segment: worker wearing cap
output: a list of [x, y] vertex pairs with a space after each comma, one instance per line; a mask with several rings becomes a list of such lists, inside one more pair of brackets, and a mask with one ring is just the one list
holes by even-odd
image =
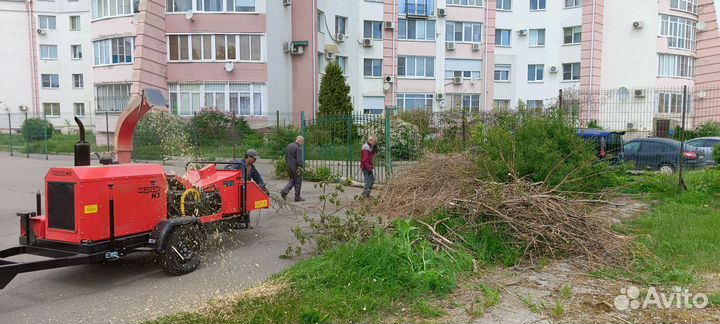
[[254, 164], [259, 157], [256, 151], [251, 149], [246, 152], [243, 160], [235, 160], [231, 162], [234, 164], [230, 164], [225, 167], [226, 170], [247, 170], [244, 172], [245, 176], [245, 180], [253, 180], [264, 193], [269, 194], [265, 184], [259, 172]]

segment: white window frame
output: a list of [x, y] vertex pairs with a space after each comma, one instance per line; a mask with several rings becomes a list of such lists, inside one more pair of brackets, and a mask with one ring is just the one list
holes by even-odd
[[[130, 36], [128, 37], [110, 38], [93, 41], [94, 57], [94, 65], [97, 66], [116, 65], [131, 64], [134, 62], [134, 37]], [[114, 62], [113, 57], [118, 57], [118, 62]], [[122, 56], [120, 50], [122, 46]], [[114, 53], [116, 49], [118, 53]], [[128, 56], [130, 57], [128, 62]]]
[[[398, 39], [404, 41], [435, 41], [436, 39], [437, 25], [436, 21], [432, 20], [418, 19], [404, 19], [400, 18], [398, 24]], [[415, 25], [415, 38], [409, 38], [410, 23]], [[419, 37], [421, 29], [425, 35], [424, 39]], [[427, 32], [430, 26], [432, 26], [432, 33]]]
[[401, 111], [410, 110], [421, 109], [420, 107], [408, 108], [407, 103], [408, 100], [423, 100], [426, 106], [421, 108], [432, 110], [433, 104], [434, 94], [430, 93], [398, 93], [396, 101], [397, 106]]
[[[59, 75], [60, 74], [41, 74], [41, 87], [44, 89], [58, 89], [60, 88]], [[47, 78], [47, 83], [46, 81]]]
[[[547, 8], [547, 1], [545, 0], [530, 0], [529, 3], [529, 7], [531, 12], [538, 11], [545, 11]], [[534, 10], [533, 8], [533, 4], [534, 4], [536, 8]], [[542, 3], [542, 8], [541, 6]]]
[[335, 15], [335, 35], [340, 34], [347, 35], [348, 21], [349, 21], [348, 17], [337, 15]]
[[482, 8], [484, 4], [482, 0], [447, 0], [446, 5], [449, 6], [470, 7], [478, 7]]
[[[410, 16], [433, 16], [435, 13], [436, 0], [405, 0], [406, 1], [400, 1], [398, 13], [401, 15]], [[414, 9], [414, 12], [408, 12], [408, 5], [411, 4]], [[420, 8], [425, 8], [425, 11], [420, 10]]]
[[73, 89], [80, 89], [84, 88], [84, 75], [82, 74], [72, 74], [72, 81]]
[[676, 10], [689, 13], [696, 14], [698, 13], [698, 5], [696, 0], [670, 0], [670, 7], [672, 10]]
[[[166, 39], [167, 60], [169, 63], [182, 62], [225, 62], [230, 61], [244, 63], [260, 63], [265, 62], [265, 35], [261, 34], [216, 34], [195, 33], [191, 34], [167, 34]], [[200, 39], [199, 58], [194, 58], [193, 51], [196, 39]], [[218, 57], [218, 37], [222, 38], [224, 52], [220, 59]], [[259, 51], [258, 56], [253, 56], [253, 47], [258, 45]], [[177, 38], [177, 49], [172, 49], [172, 39]], [[246, 48], [239, 46], [245, 43], [245, 39], [250, 46]], [[230, 49], [229, 43], [234, 42], [234, 51]], [[177, 58], [172, 58], [173, 52], [177, 52]], [[208, 42], [210, 52], [208, 54]], [[230, 58], [233, 53], [234, 59]]]
[[[383, 40], [383, 22], [381, 21], [364, 20], [363, 25], [363, 38], [367, 38], [375, 40]], [[368, 32], [368, 27], [369, 29], [369, 35]]]
[[[375, 78], [382, 77], [382, 59], [368, 58], [363, 59], [363, 73], [364, 77], [369, 78]], [[370, 68], [370, 72], [368, 75], [368, 62]]]
[[[538, 29], [530, 29], [529, 32], [529, 47], [544, 47], [546, 43], [546, 29], [542, 28]], [[541, 34], [542, 36], [542, 44], [539, 43], [540, 37]], [[532, 41], [535, 40], [535, 42]]]
[[508, 99], [494, 99], [493, 102], [493, 106], [494, 108], [509, 109], [510, 107], [510, 100]]
[[[511, 65], [509, 64], [495, 64], [494, 71], [494, 81], [497, 82], [511, 82]], [[507, 77], [507, 78], [503, 79], [502, 77], [504, 72]], [[499, 75], [502, 78], [498, 78]]]
[[341, 70], [343, 75], [346, 76], [348, 76], [348, 62], [349, 60], [347, 56], [342, 56], [336, 55], [335, 63], [336, 62], [337, 63]]
[[71, 46], [71, 59], [76, 60], [80, 60], [83, 58], [82, 55], [82, 46], [79, 44], [74, 44], [72, 45]]
[[52, 15], [38, 15], [38, 28], [42, 29], [51, 30], [56, 30], [57, 27], [56, 16]]
[[[465, 43], [482, 43], [483, 24], [478, 22], [470, 22], [450, 21], [446, 21], [446, 36], [445, 38], [446, 42]], [[457, 38], [458, 35], [456, 30], [459, 25], [462, 30], [459, 41]], [[470, 28], [470, 34], [469, 36], [470, 40], [466, 40], [468, 36], [468, 28]], [[478, 36], [477, 40], [476, 41], [475, 36]]]
[[69, 16], [69, 30], [72, 31], [80, 31], [82, 30], [81, 23], [81, 16], [75, 15], [71, 15], [73, 16]]
[[[563, 63], [562, 65], [563, 81], [579, 81], [581, 76], [581, 67], [580, 62], [575, 62], [571, 63]], [[569, 72], [570, 78], [566, 78], [566, 77], [567, 72], [568, 74]], [[569, 67], [569, 71], [567, 70]]]
[[[86, 112], [85, 111], [85, 104], [83, 103], [79, 103], [75, 102], [74, 104], [73, 102], [73, 107], [74, 115], [80, 117], [81, 117], [85, 116]], [[79, 112], [78, 108], [82, 108], [79, 110], [81, 110], [79, 114], [78, 112]]]
[[41, 44], [39, 45], [40, 51], [40, 59], [43, 60], [58, 60], [58, 50], [57, 45], [47, 44]]
[[449, 70], [445, 69], [445, 75], [444, 73], [445, 79], [452, 79], [455, 77], [461, 77], [462, 79], [469, 80], [479, 80], [481, 77], [481, 71], [477, 70]]
[[[497, 29], [496, 27], [495, 34], [495, 46], [498, 47], [511, 47], [512, 39], [512, 30], [510, 29]], [[507, 37], [507, 44], [502, 44], [503, 38], [503, 36], [502, 38], [504, 32], [506, 33]], [[500, 44], [498, 44], [498, 40], [500, 39]], [[498, 39], [498, 35], [499, 36], [501, 37]]]
[[680, 55], [668, 54], [658, 54], [658, 77], [668, 77], [685, 78], [690, 79], [694, 77], [694, 67], [695, 60], [693, 57]]
[[[544, 64], [528, 64], [528, 68], [527, 81], [530, 83], [537, 83], [544, 82]], [[533, 72], [532, 74], [530, 70], [532, 66], [534, 74]], [[540, 78], [537, 77], [539, 76]]]
[[659, 36], [667, 37], [669, 48], [692, 51], [696, 51], [697, 35], [696, 22], [692, 20], [676, 16], [664, 15], [660, 15], [660, 21]]
[[95, 102], [95, 111], [100, 112], [122, 112], [130, 98], [130, 84], [124, 83], [113, 83], [111, 84], [97, 84], [94, 86]]
[[[267, 102], [266, 85], [261, 83], [232, 82], [225, 82], [185, 83], [180, 84], [176, 83], [169, 83], [168, 88], [171, 111], [176, 114], [182, 116], [191, 116], [202, 108], [212, 107], [228, 113], [234, 113], [238, 116], [249, 117], [265, 116], [267, 112]], [[218, 98], [222, 98], [222, 106], [218, 104]], [[211, 98], [212, 103], [208, 102], [208, 98]], [[247, 107], [243, 107], [246, 103]]]
[[44, 116], [55, 117], [59, 117], [61, 114], [60, 103], [56, 102], [43, 102], [43, 112]]
[[[404, 78], [425, 79], [431, 79], [435, 78], [435, 57], [425, 56], [398, 56], [398, 67], [397, 65], [398, 73], [398, 77]], [[428, 73], [428, 61], [430, 61], [430, 65], [432, 68], [432, 73]], [[408, 68], [411, 61], [413, 64], [412, 74], [408, 73], [412, 70], [408, 69]], [[422, 67], [423, 74], [418, 74], [419, 67]], [[405, 68], [404, 72], [400, 73], [401, 65]], [[418, 63], [422, 61], [422, 64]]]
[[531, 109], [538, 109], [538, 108], [542, 109], [544, 106], [544, 100], [533, 100], [530, 99], [526, 100], [526, 108]]
[[512, 0], [496, 0], [496, 10], [499, 11], [512, 11]]
[[578, 8], [582, 6], [582, 0], [565, 0], [564, 3], [564, 8], [567, 9]]
[[139, 0], [91, 0], [91, 12], [93, 21], [108, 18], [133, 15], [135, 13], [139, 13]]
[[479, 111], [481, 103], [481, 98], [480, 94], [466, 93], [449, 93], [448, 96], [447, 107], [453, 109], [460, 109], [464, 110], [467, 109], [470, 111], [475, 112]]
[[[568, 27], [564, 27], [563, 30], [563, 45], [576, 45], [581, 44], [582, 40], [582, 26], [572, 26]], [[571, 32], [571, 42], [566, 42], [566, 34], [568, 30]], [[579, 29], [579, 31], [576, 30]]]

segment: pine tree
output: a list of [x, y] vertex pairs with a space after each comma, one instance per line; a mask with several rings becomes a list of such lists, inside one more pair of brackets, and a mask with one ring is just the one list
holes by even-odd
[[342, 71], [340, 67], [337, 63], [333, 62], [326, 67], [324, 75], [321, 80], [319, 96], [319, 116], [348, 115], [352, 114], [353, 109], [351, 99], [349, 94], [350, 88], [346, 81]]

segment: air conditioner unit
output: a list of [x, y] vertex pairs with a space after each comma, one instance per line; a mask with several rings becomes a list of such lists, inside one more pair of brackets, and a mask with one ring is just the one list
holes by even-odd
[[458, 85], [462, 84], [462, 77], [453, 77], [453, 84]]
[[344, 42], [347, 37], [346, 35], [341, 33], [337, 33], [335, 38], [337, 42]]
[[295, 51], [295, 47], [292, 42], [285, 42], [283, 45], [283, 51], [286, 53], [291, 53]]
[[644, 25], [645, 24], [641, 21], [634, 21], [632, 25], [634, 27], [632, 28], [638, 29], [642, 28]]
[[522, 29], [521, 29], [517, 31], [518, 35], [521, 36], [526, 36], [528, 32], [528, 30]]
[[326, 60], [334, 60], [335, 58], [335, 54], [331, 52], [325, 52], [325, 56]]
[[448, 14], [446, 14], [446, 9], [444, 8], [438, 8], [437, 11], [437, 16], [440, 17], [444, 17]]
[[449, 50], [455, 50], [456, 48], [456, 43], [452, 42], [447, 42], [446, 45], [446, 49]]
[[36, 31], [37, 33], [41, 35], [45, 35], [46, 34], [46, 30], [41, 28], [38, 28]]
[[436, 93], [435, 98], [437, 100], [441, 100], [445, 99], [445, 95], [442, 93]]
[[556, 73], [558, 72], [558, 68], [555, 66], [551, 66], [549, 71], [551, 72], [549, 73]]
[[292, 0], [283, 0], [283, 5], [286, 6], [290, 6], [292, 4]]
[[480, 51], [481, 49], [481, 44], [479, 43], [473, 43], [472, 46], [472, 50], [475, 51]]
[[395, 22], [389, 21], [384, 21], [384, 28], [387, 29], [393, 29], [395, 28], [394, 23]]
[[393, 83], [394, 81], [394, 80], [393, 76], [390, 76], [388, 75], [384, 77], [385, 82], [388, 83]]
[[362, 41], [362, 45], [365, 47], [372, 47], [373, 43], [373, 40], [369, 38], [364, 38]]
[[634, 129], [635, 127], [634, 128], [634, 123], [627, 123], [626, 128], [629, 129]]
[[637, 89], [635, 90], [634, 91], [634, 96], [640, 98], [645, 97], [646, 93], [644, 89]]

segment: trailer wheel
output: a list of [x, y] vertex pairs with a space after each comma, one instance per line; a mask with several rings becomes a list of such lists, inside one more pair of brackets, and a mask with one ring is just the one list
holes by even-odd
[[160, 261], [161, 265], [166, 272], [171, 275], [182, 275], [194, 271], [198, 266], [200, 262], [202, 242], [202, 234], [199, 228], [195, 225], [185, 225], [175, 228], [170, 234], [165, 251], [160, 254]]

